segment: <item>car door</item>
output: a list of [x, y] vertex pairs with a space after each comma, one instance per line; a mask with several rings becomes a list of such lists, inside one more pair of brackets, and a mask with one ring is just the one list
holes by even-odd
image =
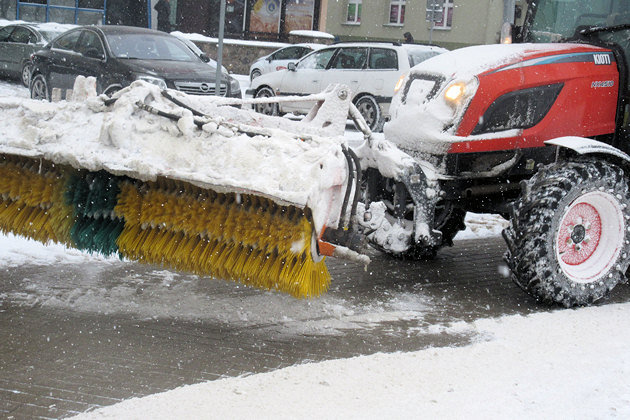
[[393, 95], [395, 86], [401, 74], [398, 52], [392, 48], [383, 48], [371, 47], [370, 52], [366, 75], [363, 89], [377, 98], [386, 102], [390, 102]]
[[[327, 70], [329, 63], [336, 52], [337, 48], [326, 48], [315, 52], [308, 55], [297, 64], [294, 71], [286, 71], [279, 86], [276, 90], [276, 95], [296, 95], [301, 96], [321, 92], [322, 81]], [[307, 112], [312, 106], [313, 102], [303, 102], [297, 103], [289, 102], [280, 105], [283, 112]]]
[[59, 88], [63, 90], [72, 89], [77, 74], [75, 67], [81, 54], [77, 51], [77, 44], [83, 30], [76, 30], [65, 34], [56, 39], [51, 47], [51, 53], [48, 57], [48, 77], [49, 89]]
[[368, 54], [368, 47], [341, 47], [332, 60], [329, 67], [322, 78], [321, 90], [332, 84], [344, 84], [351, 88], [353, 95], [361, 91], [364, 84], [364, 80], [367, 78], [365, 70], [367, 64]]
[[27, 58], [34, 52], [38, 37], [34, 32], [27, 28], [22, 26], [18, 26], [13, 31], [9, 37], [8, 42], [9, 49], [8, 53], [9, 69], [16, 74], [21, 74], [23, 60]]
[[97, 89], [98, 93], [102, 93], [109, 83], [108, 81], [111, 75], [107, 74], [106, 67], [106, 58], [104, 46], [98, 34], [92, 30], [83, 30], [76, 44], [76, 51], [80, 54], [74, 58], [72, 69], [75, 78], [79, 75], [87, 77], [94, 76], [97, 80]]
[[11, 25], [0, 28], [0, 70], [2, 73], [6, 73], [10, 71], [10, 52], [12, 47], [9, 41], [9, 37], [15, 28], [16, 27]]

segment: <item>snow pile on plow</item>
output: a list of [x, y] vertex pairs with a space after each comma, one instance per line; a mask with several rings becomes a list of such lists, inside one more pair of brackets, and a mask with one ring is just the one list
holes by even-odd
[[[303, 123], [269, 117], [224, 105], [224, 98], [191, 97], [176, 91], [162, 92], [154, 85], [138, 82], [116, 94], [114, 98], [96, 97], [90, 79], [78, 78], [74, 91], [75, 101], [54, 103], [9, 99], [0, 99], [0, 114], [4, 123], [0, 129], [0, 230], [30, 237], [43, 242], [53, 241], [84, 250], [123, 257], [232, 280], [267, 289], [277, 289], [299, 297], [318, 295], [329, 287], [329, 274], [316, 248], [317, 238], [325, 227], [337, 228], [348, 172], [342, 136], [349, 101], [333, 89], [323, 93], [320, 99], [322, 112]], [[329, 120], [330, 115], [341, 115], [342, 123]]]

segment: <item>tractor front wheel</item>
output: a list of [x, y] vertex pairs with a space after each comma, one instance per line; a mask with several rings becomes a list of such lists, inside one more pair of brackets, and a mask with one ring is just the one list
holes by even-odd
[[630, 193], [627, 180], [622, 169], [605, 161], [590, 160], [555, 163], [544, 168], [529, 180], [520, 199], [515, 203], [511, 223], [504, 233], [509, 248], [506, 257], [514, 282], [539, 300], [559, 303], [567, 307], [590, 304], [606, 296], [618, 283], [626, 280], [625, 274], [630, 263], [628, 256], [630, 239]]

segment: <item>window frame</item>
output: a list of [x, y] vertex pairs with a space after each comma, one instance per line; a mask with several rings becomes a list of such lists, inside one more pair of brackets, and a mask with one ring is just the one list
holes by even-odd
[[[406, 0], [390, 0], [388, 11], [389, 11], [388, 16], [388, 20], [387, 24], [390, 25], [402, 26], [404, 23], [406, 4]], [[396, 6], [397, 10], [394, 15], [396, 16], [394, 21], [392, 21], [392, 17], [394, 13], [393, 10]]]
[[[55, 41], [51, 45], [51, 49], [68, 53], [80, 54], [76, 51], [76, 47], [82, 32], [85, 29], [80, 29], [65, 33], [55, 39]], [[76, 36], [75, 41], [71, 48], [67, 48], [59, 45], [60, 41], [73, 37]]]
[[[107, 54], [101, 38], [97, 32], [88, 29], [81, 32], [80, 36], [75, 45], [75, 48], [78, 53], [87, 58], [86, 54], [87, 50], [82, 52], [81, 48], [83, 47], [83, 40], [90, 36], [94, 36], [98, 41], [100, 48], [98, 48], [103, 60], [107, 58]], [[96, 48], [98, 47], [93, 47]]]
[[[361, 25], [362, 0], [348, 0], [347, 4], [346, 13], [346, 19], [345, 23], [352, 25]], [[350, 20], [350, 7], [354, 5], [354, 15], [352, 20]]]
[[443, 0], [442, 2], [443, 16], [441, 22], [434, 22], [433, 28], [440, 30], [448, 30], [452, 29], [452, 22], [454, 7], [454, 0]]

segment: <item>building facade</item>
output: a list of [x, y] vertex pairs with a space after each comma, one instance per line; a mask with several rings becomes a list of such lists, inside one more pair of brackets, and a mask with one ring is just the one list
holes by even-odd
[[[291, 30], [317, 30], [319, 26], [320, 6], [321, 0], [226, 0], [225, 36], [231, 38], [274, 40], [286, 41]], [[210, 36], [217, 36], [219, 29], [219, 16], [220, 0], [177, 0], [176, 15], [176, 25], [181, 31], [198, 33]]]
[[0, 0], [0, 18], [11, 20], [21, 20], [31, 22], [54, 22], [84, 25], [89, 24], [121, 24], [133, 26], [151, 27], [152, 0]]
[[[0, 19], [21, 20], [32, 22], [51, 22], [81, 24], [119, 24], [153, 28], [157, 28], [157, 14], [154, 7], [158, 0], [0, 0]], [[233, 38], [275, 40], [288, 40], [288, 33], [293, 30], [319, 30], [320, 0], [226, 0], [225, 36]], [[220, 0], [169, 0], [171, 29], [217, 37], [219, 30], [219, 20]]]
[[510, 1], [516, 19], [523, 15], [525, 0], [453, 0], [324, 0], [322, 6], [322, 12], [326, 17], [322, 19], [324, 31], [337, 35], [340, 40], [382, 40], [403, 42], [405, 33], [409, 31], [415, 42], [436, 44], [451, 49], [471, 45], [495, 43], [499, 41], [502, 24], [506, 18], [504, 11], [505, 1]]

